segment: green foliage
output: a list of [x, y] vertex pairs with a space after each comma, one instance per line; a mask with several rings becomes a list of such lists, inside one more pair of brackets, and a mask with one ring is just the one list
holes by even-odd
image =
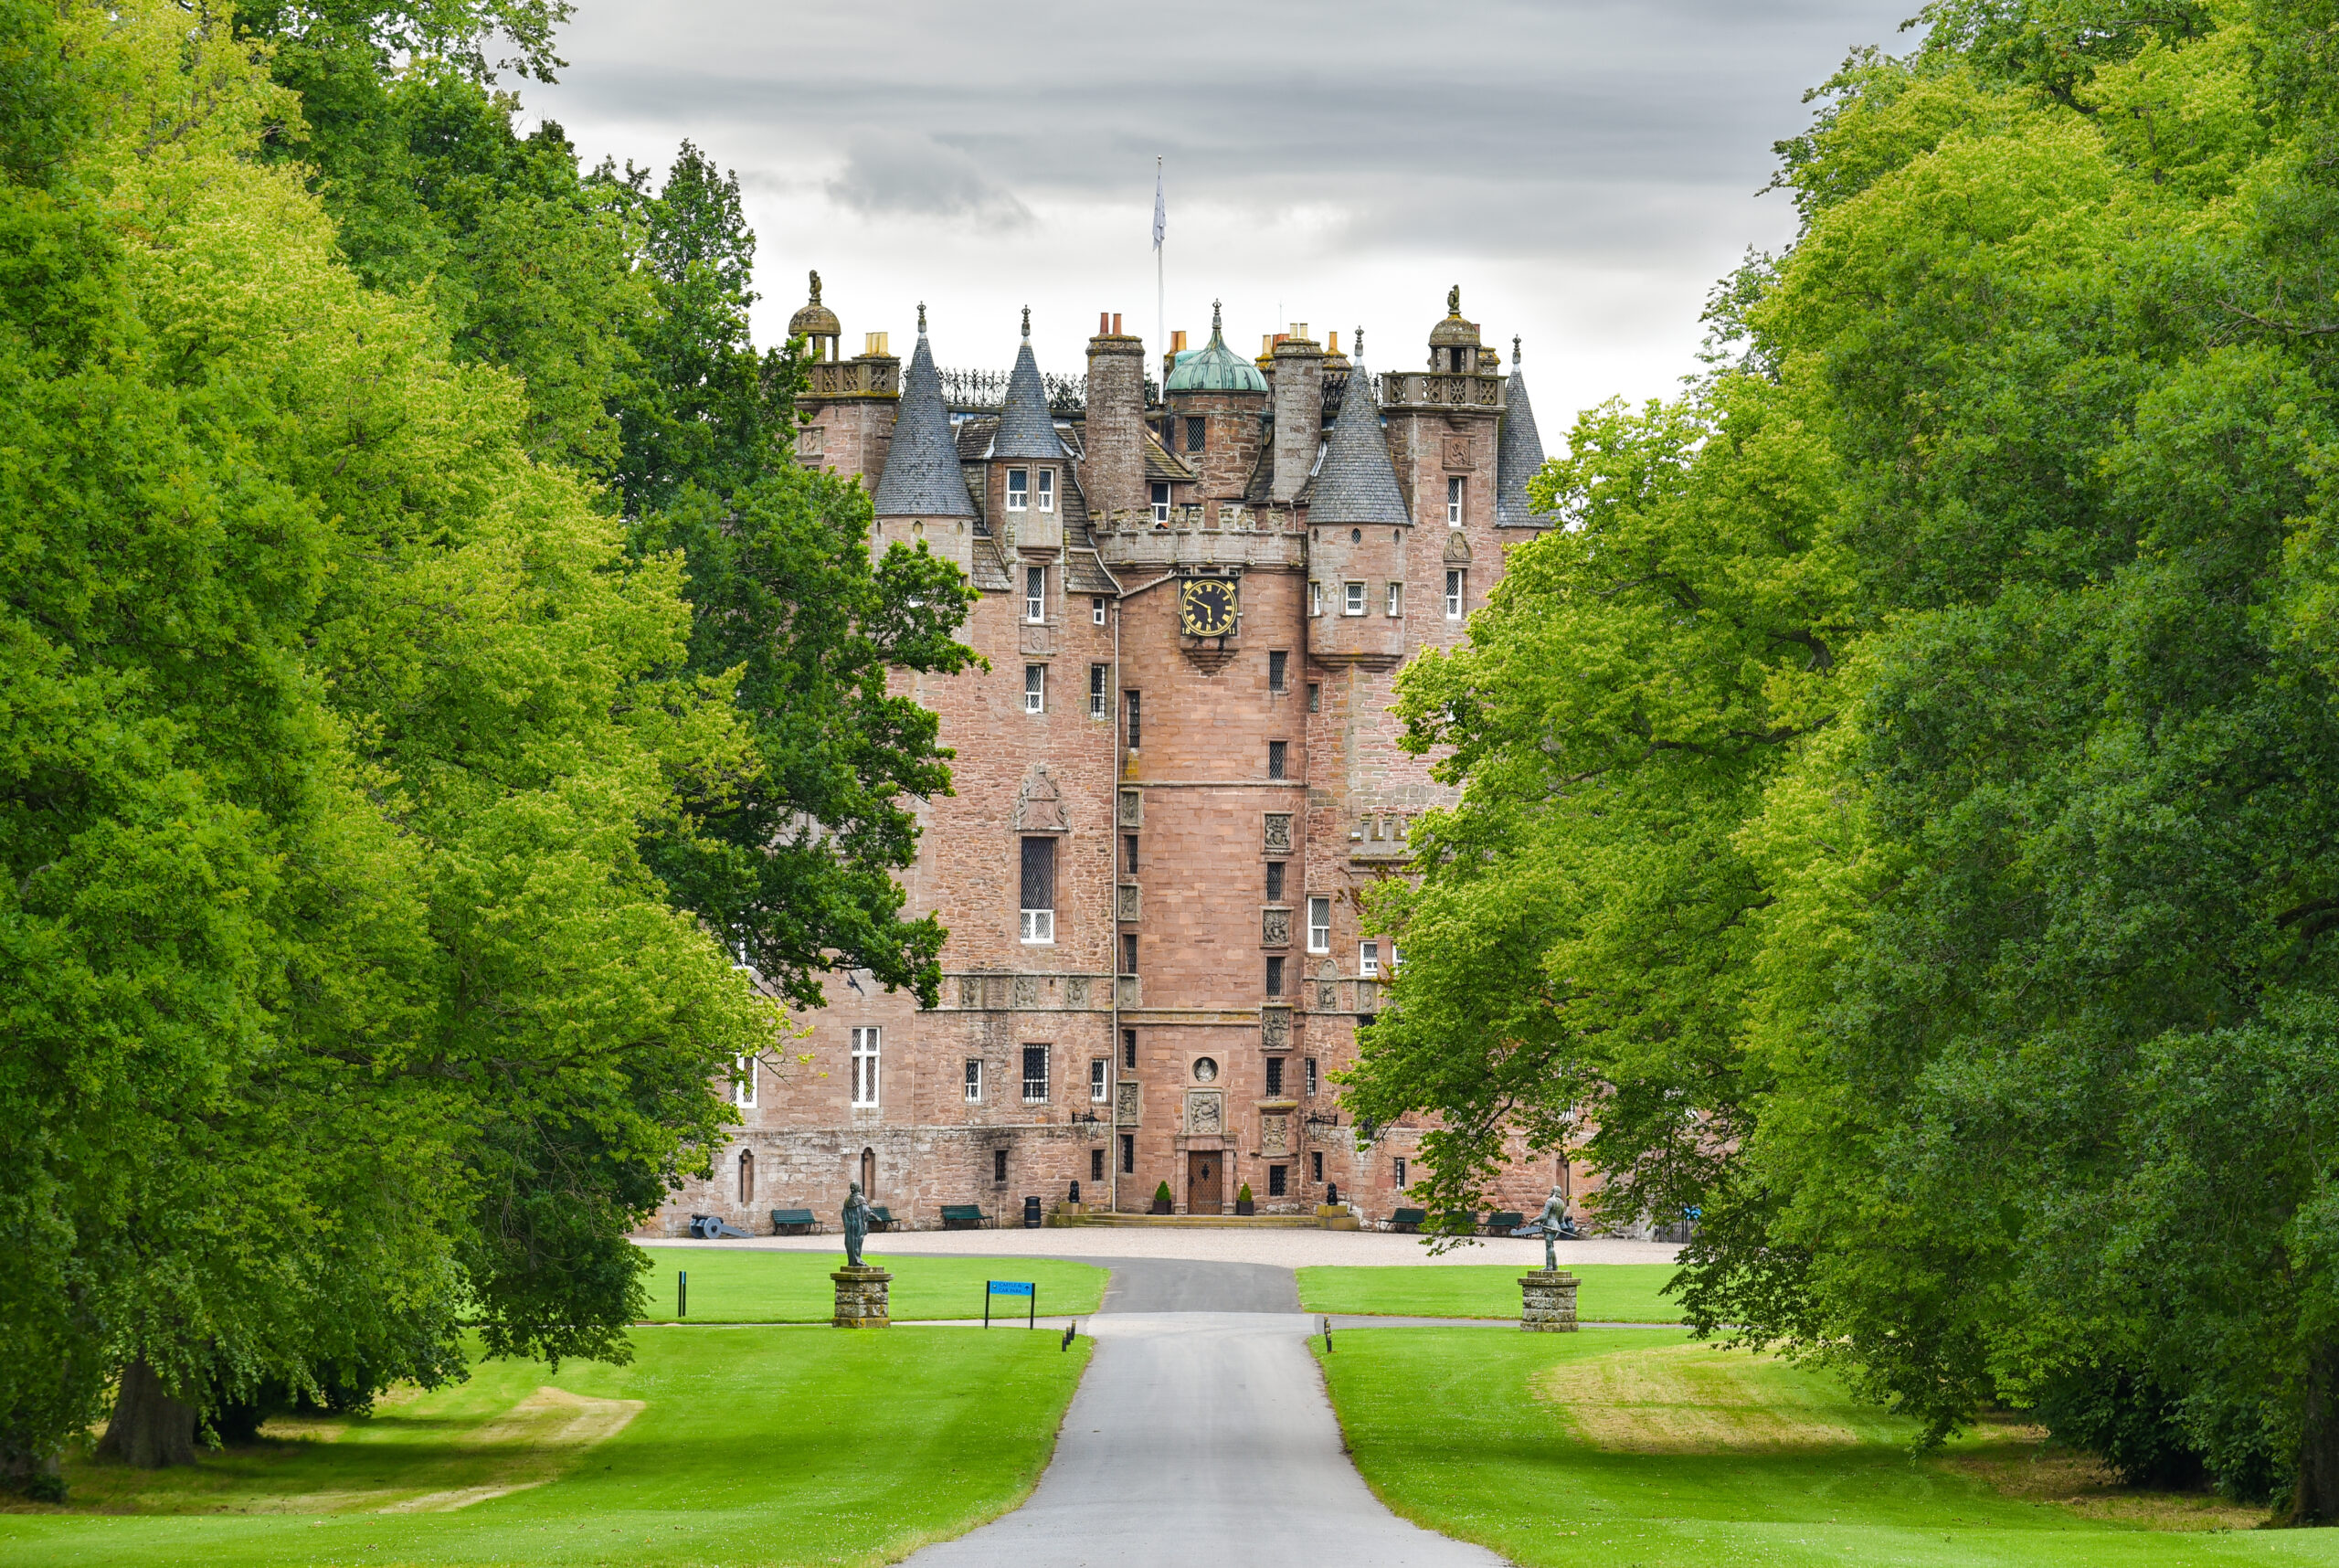
[[1407, 957], [1348, 1092], [1362, 1115], [1429, 1108], [1434, 1201], [1463, 1206], [1505, 1154], [1504, 1119], [1545, 1149], [1582, 1140], [1610, 1178], [1596, 1203], [1614, 1215], [1705, 1207], [1682, 1291], [1693, 1324], [1832, 1363], [1940, 1440], [1994, 1400], [2027, 1404], [2108, 1365], [2138, 1422], [2169, 1421], [2217, 1483], [2248, 1495], [2281, 1471], [2295, 1520], [2339, 1518], [2339, 1234], [2327, 1148], [2338, 1129], [2339, 976], [2326, 938], [2339, 924], [2332, 450], [2339, 450], [2331, 12], [2324, 5], [2154, 7], [2049, 2], [1936, 5], [1924, 45], [1905, 61], [1862, 56], [1827, 86], [1811, 133], [1782, 149], [1805, 226], [1790, 255], [1749, 269], [1716, 297], [1716, 370], [1674, 407], [1587, 414], [1540, 491], [1567, 525], [1524, 549], [1464, 649], [1406, 672], [1403, 714], [1465, 799], [1424, 825], [1422, 885], [1384, 888], [1373, 906]]
[[0, 1144], [12, 1173], [0, 1211], [15, 1266], [0, 1284], [0, 1460], [21, 1480], [96, 1415], [114, 1367], [143, 1361], [185, 1399], [238, 1401], [266, 1385], [360, 1401], [395, 1379], [457, 1376], [459, 1311], [501, 1352], [622, 1358], [640, 1290], [630, 1231], [732, 1116], [712, 1085], [737, 1057], [772, 1045], [775, 1022], [702, 927], [671, 906], [636, 846], [689, 832], [689, 808], [750, 767], [727, 683], [680, 674], [691, 622], [676, 559], [636, 559], [587, 488], [531, 455], [530, 414], [509, 375], [463, 363], [429, 300], [370, 290], [336, 259], [334, 231], [295, 173], [256, 157], [294, 108], [213, 17], [142, 5], [9, 16], [26, 53], [58, 61], [56, 92], [11, 100], [12, 145], [64, 150], [0, 193], [0, 480], [19, 524], [0, 559], [0, 1001], [12, 1047], [0, 1072]]

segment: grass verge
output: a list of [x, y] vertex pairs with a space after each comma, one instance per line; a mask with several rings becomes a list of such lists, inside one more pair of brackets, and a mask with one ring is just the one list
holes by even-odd
[[1911, 1425], [1855, 1400], [1830, 1377], [1683, 1341], [1678, 1331], [1629, 1330], [1557, 1335], [1501, 1334], [1484, 1330], [1393, 1329], [1345, 1331], [1322, 1364], [1354, 1460], [1369, 1483], [1396, 1511], [1433, 1530], [1486, 1545], [1527, 1568], [1701, 1568], [1720, 1563], [2101, 1568], [2230, 1563], [2339, 1563], [2339, 1531], [2248, 1531], [2259, 1515], [2205, 1499], [2118, 1492], [2088, 1467], [2042, 1453], [2034, 1430], [1997, 1428], [1969, 1436], [1928, 1459], [1910, 1457]]
[[0, 1516], [0, 1564], [98, 1565], [195, 1562], [221, 1565], [307, 1563], [875, 1564], [993, 1519], [1021, 1502], [1043, 1468], [1091, 1345], [1084, 1338], [1064, 1352], [1055, 1333], [903, 1328], [862, 1333], [815, 1329], [740, 1327], [637, 1330], [633, 1364], [482, 1362], [461, 1387], [391, 1398], [365, 1420], [272, 1423], [263, 1445], [209, 1456], [191, 1468], [150, 1473], [85, 1462], [67, 1467], [73, 1500], [62, 1510], [26, 1505]]
[[[677, 1272], [689, 1273], [688, 1320], [693, 1322], [824, 1322], [833, 1315], [834, 1287], [830, 1275], [844, 1263], [841, 1247], [836, 1253], [715, 1250], [712, 1248], [643, 1248], [650, 1257], [651, 1321], [674, 1321]], [[1093, 1265], [1042, 1259], [886, 1256], [878, 1249], [879, 1236], [863, 1256], [894, 1275], [889, 1289], [892, 1316], [897, 1320], [980, 1318], [986, 1280], [1030, 1281], [1036, 1286], [1039, 1315], [1085, 1315], [1097, 1310], [1109, 1272]], [[993, 1302], [994, 1315], [1027, 1311], [1024, 1298], [1000, 1298]]]
[[[1302, 1306], [1309, 1311], [1396, 1316], [1517, 1319], [1520, 1308], [1519, 1277], [1526, 1267], [1508, 1265], [1306, 1266], [1296, 1270]], [[1669, 1264], [1571, 1266], [1579, 1281], [1578, 1315], [1582, 1321], [1677, 1323], [1682, 1319], [1678, 1302], [1659, 1293], [1677, 1270]]]

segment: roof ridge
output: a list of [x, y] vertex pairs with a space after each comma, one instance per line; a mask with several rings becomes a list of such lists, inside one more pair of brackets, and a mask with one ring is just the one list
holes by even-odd
[[920, 305], [921, 329], [904, 386], [886, 461], [873, 497], [873, 516], [974, 516], [975, 510], [959, 461], [955, 437], [928, 341], [923, 330], [924, 305]]

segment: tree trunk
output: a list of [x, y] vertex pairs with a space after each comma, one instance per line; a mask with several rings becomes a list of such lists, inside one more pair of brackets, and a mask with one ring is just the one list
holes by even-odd
[[99, 1454], [143, 1469], [194, 1464], [196, 1408], [172, 1396], [151, 1367], [142, 1360], [123, 1367], [117, 1401], [104, 1436], [98, 1446]]
[[2300, 1526], [2326, 1525], [2339, 1520], [2339, 1345], [2319, 1344], [2311, 1355], [2302, 1415], [2297, 1474], [2293, 1493], [2281, 1522]]

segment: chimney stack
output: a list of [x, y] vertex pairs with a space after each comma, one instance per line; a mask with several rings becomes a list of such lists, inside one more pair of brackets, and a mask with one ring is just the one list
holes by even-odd
[[1081, 482], [1093, 523], [1101, 528], [1112, 527], [1116, 513], [1133, 522], [1145, 509], [1143, 346], [1140, 340], [1119, 333], [1120, 316], [1105, 312], [1100, 314], [1100, 332], [1088, 344], [1087, 400], [1084, 454], [1080, 465]]
[[1288, 503], [1300, 490], [1314, 465], [1321, 428], [1324, 354], [1321, 348], [1304, 335], [1305, 326], [1296, 323], [1294, 333], [1273, 334], [1271, 346], [1273, 371], [1270, 378], [1275, 427], [1270, 498], [1276, 503]]

